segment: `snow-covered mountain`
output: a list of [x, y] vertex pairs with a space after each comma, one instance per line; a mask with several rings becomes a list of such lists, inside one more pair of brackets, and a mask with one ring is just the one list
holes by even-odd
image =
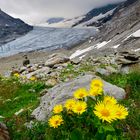
[[[53, 19], [53, 18], [49, 20], [47, 20], [47, 22], [40, 24], [40, 26], [57, 27], [86, 27], [93, 26], [91, 27], [95, 26], [96, 28], [98, 24], [99, 26], [99, 22], [104, 19], [104, 23], [106, 18], [106, 21], [109, 20], [114, 13], [117, 7], [123, 3], [118, 3], [116, 4], [111, 4], [101, 7], [92, 9], [92, 10], [87, 13], [87, 14], [72, 18], [73, 19], [66, 19], [60, 20], [56, 18]], [[50, 20], [55, 22], [48, 22], [51, 21]]]
[[113, 15], [111, 19], [105, 23], [104, 24], [100, 29], [99, 33], [91, 39], [86, 42], [79, 47], [72, 53], [70, 58], [81, 57], [87, 57], [91, 56], [95, 58], [98, 56], [106, 56], [106, 57], [111, 54], [116, 54], [119, 52], [124, 52], [124, 53], [128, 51], [129, 52], [140, 54], [140, 0], [129, 0], [117, 7], [116, 11]]
[[55, 17], [54, 18], [50, 18], [46, 21], [49, 25], [50, 24], [58, 23], [64, 20], [64, 18], [60, 17]]

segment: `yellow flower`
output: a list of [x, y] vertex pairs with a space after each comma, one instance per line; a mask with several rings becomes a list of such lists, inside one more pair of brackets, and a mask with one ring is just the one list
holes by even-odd
[[86, 111], [87, 106], [86, 102], [81, 101], [77, 101], [72, 110], [74, 113], [81, 114]]
[[19, 73], [15, 73], [14, 76], [18, 78], [20, 77], [20, 74]]
[[77, 89], [74, 93], [74, 97], [78, 99], [81, 99], [87, 96], [88, 94], [87, 90], [84, 88], [81, 88]]
[[33, 76], [32, 77], [31, 76], [29, 80], [34, 81], [37, 79], [35, 78], [37, 77]]
[[106, 104], [105, 104], [102, 102], [98, 102], [95, 106], [95, 110], [93, 111], [96, 116], [103, 121], [106, 121], [110, 123], [114, 120], [118, 119], [116, 118], [115, 105], [111, 104], [112, 105]]
[[65, 106], [67, 110], [72, 110], [74, 106], [76, 103], [77, 102], [73, 99], [70, 99], [65, 102]]
[[117, 104], [117, 101], [114, 97], [110, 96], [105, 96], [103, 102], [106, 104]]
[[103, 82], [99, 79], [95, 79], [91, 81], [90, 87], [93, 88], [98, 87], [99, 88], [103, 88]]
[[104, 90], [100, 87], [93, 87], [95, 88], [90, 88], [89, 93], [90, 96], [93, 96], [102, 95], [103, 91]]
[[58, 115], [54, 115], [56, 116], [52, 116], [49, 120], [49, 123], [50, 127], [57, 128], [59, 127], [57, 126], [59, 126], [64, 123], [63, 122], [62, 116]]
[[62, 105], [57, 105], [53, 108], [53, 112], [56, 114], [60, 113], [64, 110], [63, 109]]
[[128, 112], [126, 108], [124, 106], [120, 105], [116, 105], [116, 111], [117, 119], [125, 119], [128, 114]]
[[21, 78], [25, 80], [26, 78], [27, 80], [27, 78], [24, 74]]

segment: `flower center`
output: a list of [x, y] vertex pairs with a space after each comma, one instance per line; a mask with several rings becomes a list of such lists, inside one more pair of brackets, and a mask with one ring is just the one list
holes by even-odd
[[79, 97], [83, 97], [84, 95], [85, 94], [81, 93], [80, 92]]
[[101, 86], [97, 83], [93, 85], [96, 87], [100, 87]]
[[82, 107], [80, 105], [78, 108], [77, 106], [77, 110], [79, 113], [82, 109]]
[[110, 112], [106, 109], [105, 109], [101, 111], [102, 116], [108, 117], [110, 114]]
[[60, 122], [58, 121], [59, 120], [55, 121], [55, 125], [56, 125]]

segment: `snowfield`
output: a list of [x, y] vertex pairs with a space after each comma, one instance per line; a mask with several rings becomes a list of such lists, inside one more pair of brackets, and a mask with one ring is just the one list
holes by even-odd
[[129, 39], [131, 37], [136, 37], [137, 38], [138, 37], [139, 39], [140, 35], [140, 29], [138, 30], [125, 38], [123, 41], [125, 41]]
[[45, 49], [46, 50], [53, 50], [59, 48], [68, 48], [81, 42], [92, 36], [97, 32], [96, 30], [92, 28], [87, 29], [81, 28], [83, 29], [77, 28], [57, 28], [39, 27], [34, 27], [34, 30], [30, 32], [24, 36], [17, 39], [0, 47], [0, 57], [3, 57], [12, 55], [17, 54], [21, 52], [28, 52], [32, 51]]
[[[83, 54], [90, 51], [94, 49], [99, 49], [105, 46], [110, 42], [112, 41], [110, 40], [108, 41], [104, 41], [101, 43], [99, 43], [93, 46], [91, 46], [82, 50], [78, 50], [71, 55], [70, 58], [71, 59], [75, 58], [79, 56], [83, 55], [84, 58], [86, 56], [84, 55]], [[79, 58], [81, 59], [80, 56]]]

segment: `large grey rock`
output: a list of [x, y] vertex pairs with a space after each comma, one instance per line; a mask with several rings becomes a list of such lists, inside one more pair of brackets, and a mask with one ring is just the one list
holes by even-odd
[[117, 57], [116, 60], [117, 63], [119, 64], [126, 65], [138, 63], [140, 62], [140, 58], [139, 60], [140, 57], [139, 54], [133, 52], [129, 52], [125, 51], [127, 52], [120, 52]]
[[[81, 87], [85, 87], [85, 88], [89, 89], [89, 85], [92, 79], [98, 78], [100, 78], [93, 75], [84, 75], [86, 76], [82, 76], [68, 82], [62, 83], [56, 86], [51, 89], [41, 98], [41, 102], [39, 107], [34, 110], [32, 114], [37, 120], [43, 121], [47, 120], [50, 115], [53, 108], [56, 104], [58, 104], [62, 103], [62, 104], [68, 99], [73, 97], [73, 92], [77, 89]], [[104, 85], [104, 90], [105, 94], [107, 94], [113, 96], [117, 99], [122, 99], [124, 98], [126, 94], [124, 90], [123, 89], [109, 83], [105, 81], [103, 81]]]
[[49, 67], [52, 67], [56, 64], [64, 63], [70, 60], [69, 59], [69, 58], [62, 54], [53, 54], [53, 56], [52, 54], [46, 62], [45, 65]]

